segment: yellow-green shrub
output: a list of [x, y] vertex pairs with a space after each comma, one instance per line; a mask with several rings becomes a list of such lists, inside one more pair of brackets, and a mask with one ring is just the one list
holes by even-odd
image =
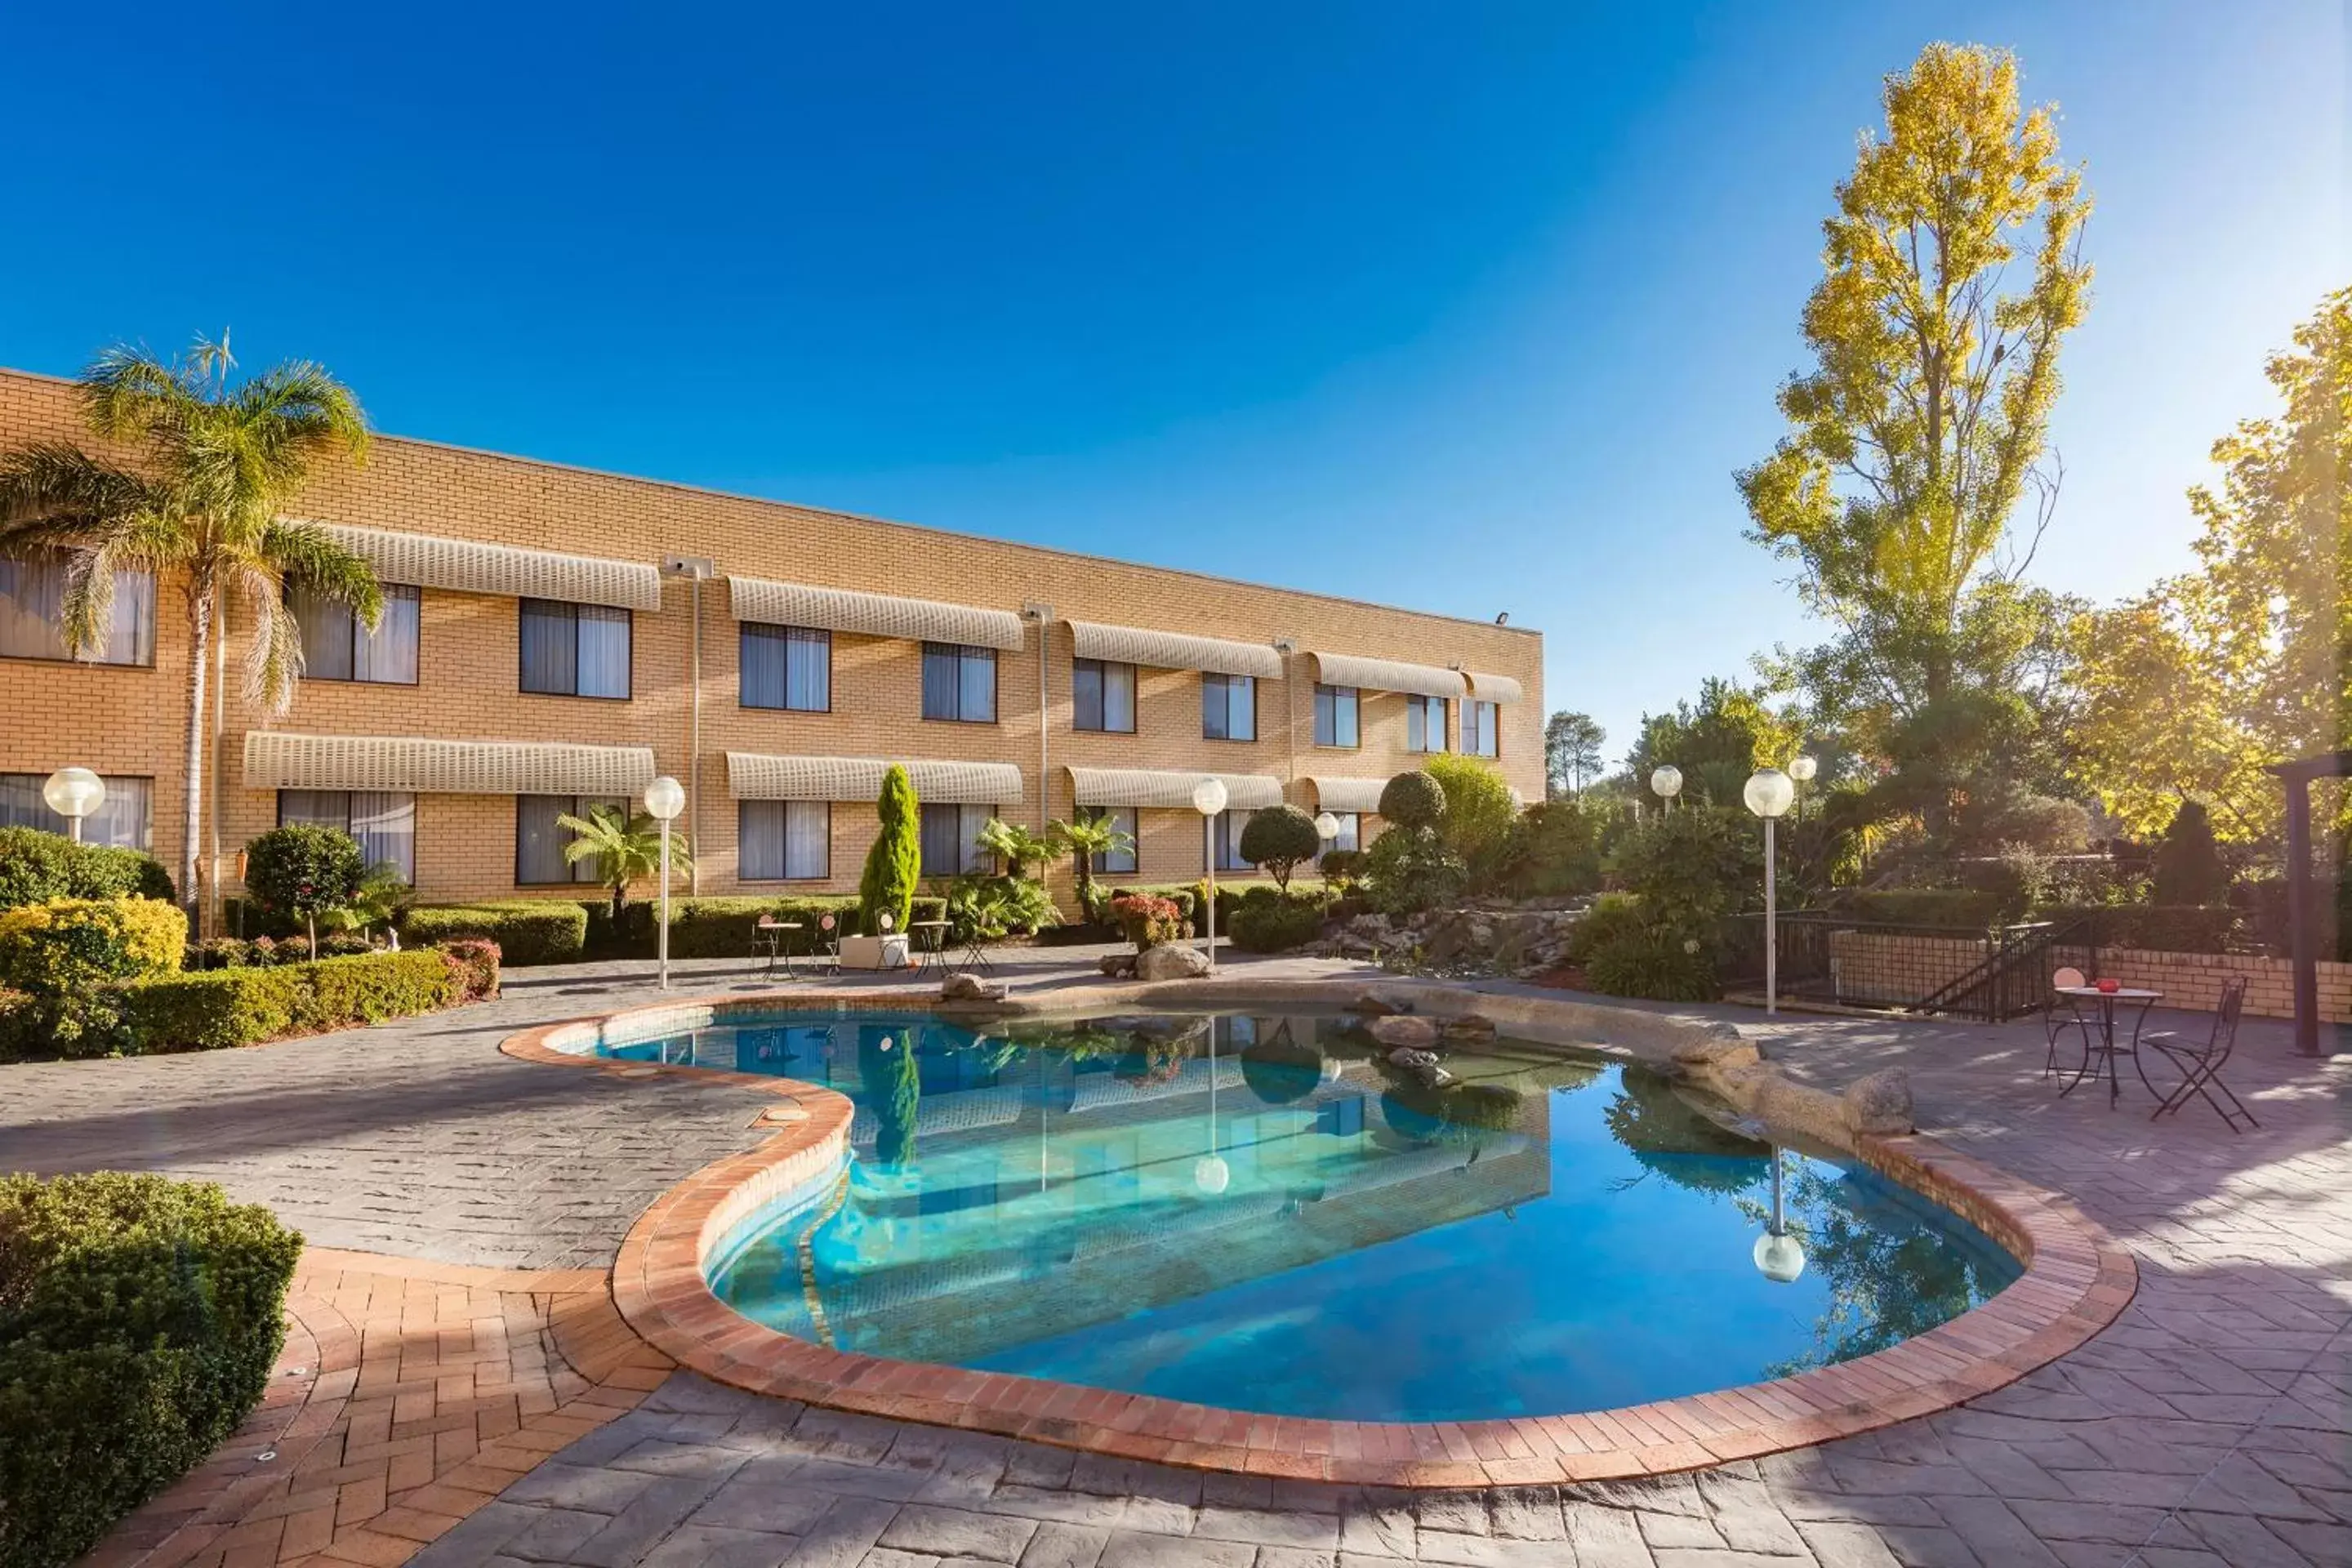
[[184, 910], [163, 900], [134, 897], [99, 900], [57, 900], [0, 912], [0, 982], [39, 995], [75, 989], [93, 981], [177, 972], [185, 950], [187, 924]]

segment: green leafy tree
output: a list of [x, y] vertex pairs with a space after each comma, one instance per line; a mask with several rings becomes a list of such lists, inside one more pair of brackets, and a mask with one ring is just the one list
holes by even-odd
[[885, 935], [881, 916], [889, 915], [889, 932], [906, 932], [921, 872], [919, 802], [906, 769], [893, 763], [886, 772], [877, 800], [879, 831], [865, 862], [860, 882], [860, 920], [866, 935]]
[[1463, 861], [1475, 883], [1488, 883], [1517, 847], [1515, 833], [1520, 811], [1507, 783], [1496, 767], [1476, 758], [1448, 753], [1429, 758], [1423, 770], [1439, 783], [1446, 805], [1434, 827], [1446, 848]]
[[1600, 774], [1603, 765], [1602, 750], [1607, 731], [1588, 714], [1564, 710], [1552, 713], [1547, 722], [1544, 738], [1548, 795], [1553, 799], [1581, 793], [1589, 781]]
[[2153, 867], [2154, 901], [2160, 905], [2210, 905], [2221, 903], [2227, 897], [2231, 879], [2216, 840], [2209, 814], [2200, 802], [2183, 801], [2155, 851]]
[[289, 517], [315, 464], [331, 456], [363, 461], [369, 435], [358, 400], [318, 364], [289, 362], [232, 384], [226, 335], [171, 363], [126, 346], [106, 351], [81, 374], [77, 390], [90, 433], [129, 450], [101, 456], [59, 441], [31, 444], [0, 457], [0, 550], [67, 552], [69, 573], [61, 615], [66, 645], [77, 657], [96, 652], [107, 634], [118, 573], [132, 570], [181, 576], [191, 638], [185, 689], [181, 893], [195, 907], [205, 785], [207, 691], [226, 657], [225, 606], [232, 595], [241, 598], [247, 619], [244, 698], [270, 718], [289, 707], [301, 668], [299, 629], [283, 596], [292, 584], [349, 606], [370, 630], [381, 616], [381, 591], [370, 566], [317, 526]]
[[348, 906], [359, 890], [366, 870], [360, 846], [351, 835], [335, 828], [307, 825], [289, 825], [266, 832], [250, 841], [247, 849], [246, 886], [268, 910], [305, 921], [311, 953], [316, 954], [316, 921], [320, 913]]
[[997, 818], [991, 818], [974, 837], [978, 847], [1003, 862], [1006, 875], [1021, 879], [1031, 866], [1044, 867], [1058, 851], [1050, 833], [1042, 836]]
[[[2079, 242], [2091, 206], [2078, 171], [2061, 163], [2053, 109], [2021, 105], [2015, 58], [2005, 51], [1935, 43], [1884, 87], [1885, 132], [1866, 136], [1825, 227], [1825, 276], [1805, 306], [1801, 327], [1814, 364], [1785, 384], [1777, 400], [1790, 427], [1770, 458], [1737, 476], [1758, 542], [1794, 566], [1805, 605], [1836, 628], [1829, 644], [1784, 658], [1780, 672], [1803, 685], [1820, 718], [1851, 732], [1897, 773], [1927, 755], [1936, 785], [1919, 802], [1932, 827], [1940, 825], [1952, 789], [1986, 763], [1955, 755], [1967, 742], [2005, 738], [1985, 721], [2054, 625], [2051, 599], [2020, 582], [2056, 500], [2061, 469], [2043, 458], [2062, 340], [2085, 315], [2090, 275]], [[2032, 527], [2020, 544], [2011, 524], [2029, 493], [2036, 499]]]
[[1080, 909], [1088, 920], [1102, 920], [1101, 898], [1093, 876], [1096, 858], [1131, 853], [1136, 848], [1133, 837], [1115, 827], [1108, 815], [1080, 812], [1073, 821], [1055, 820], [1050, 823], [1047, 837], [1073, 859], [1075, 886]]
[[1760, 693], [1732, 680], [1710, 678], [1703, 682], [1696, 703], [1681, 702], [1670, 712], [1644, 716], [1629, 760], [1635, 779], [1646, 794], [1650, 773], [1660, 764], [1673, 764], [1684, 774], [1685, 804], [1738, 805], [1747, 779], [1759, 767], [1784, 766], [1799, 751], [1804, 727], [1795, 711], [1772, 711]]
[[628, 887], [634, 882], [659, 875], [662, 844], [667, 833], [675, 872], [692, 869], [685, 836], [642, 811], [631, 813], [608, 805], [595, 805], [585, 816], [560, 814], [556, 823], [571, 836], [562, 851], [568, 864], [591, 863], [599, 884], [612, 889], [614, 930], [621, 931]]
[[1279, 889], [1286, 892], [1290, 877], [1298, 865], [1314, 861], [1321, 850], [1321, 841], [1313, 819], [1300, 808], [1287, 803], [1254, 812], [1244, 826], [1238, 847], [1242, 858], [1266, 870]]

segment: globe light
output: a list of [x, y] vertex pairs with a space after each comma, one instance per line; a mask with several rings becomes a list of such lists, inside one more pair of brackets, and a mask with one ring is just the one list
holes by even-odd
[[42, 786], [43, 799], [53, 812], [70, 820], [74, 837], [79, 838], [82, 820], [100, 809], [107, 795], [103, 780], [89, 769], [75, 766], [61, 769], [48, 775]]
[[1678, 768], [1668, 764], [1660, 766], [1652, 773], [1650, 782], [1652, 790], [1663, 798], [1670, 801], [1680, 793], [1683, 784], [1683, 777]]
[[1794, 785], [1790, 775], [1778, 769], [1767, 768], [1758, 772], [1748, 780], [1743, 790], [1743, 798], [1748, 808], [1759, 816], [1769, 819], [1780, 817], [1787, 812], [1794, 798]]
[[681, 815], [685, 805], [685, 791], [677, 780], [668, 775], [661, 775], [651, 782], [645, 791], [644, 804], [648, 813], [657, 820], [667, 823]]
[[1792, 760], [1787, 770], [1790, 777], [1799, 784], [1811, 782], [1817, 774], [1818, 760], [1808, 754], [1800, 754]]
[[1213, 816], [1223, 812], [1226, 807], [1229, 797], [1227, 788], [1221, 779], [1213, 776], [1203, 778], [1195, 785], [1192, 794], [1192, 800], [1194, 809], [1204, 816]]
[[1784, 1233], [1769, 1233], [1758, 1238], [1752, 1252], [1755, 1268], [1768, 1279], [1780, 1284], [1791, 1284], [1802, 1274], [1806, 1261], [1802, 1246], [1794, 1237]]
[[1229, 1163], [1220, 1155], [1208, 1155], [1197, 1160], [1193, 1168], [1192, 1178], [1196, 1189], [1208, 1195], [1219, 1195], [1226, 1190], [1230, 1180]]
[[1314, 820], [1316, 829], [1320, 838], [1326, 841], [1333, 840], [1339, 836], [1340, 825], [1336, 816], [1328, 810], [1318, 814]]

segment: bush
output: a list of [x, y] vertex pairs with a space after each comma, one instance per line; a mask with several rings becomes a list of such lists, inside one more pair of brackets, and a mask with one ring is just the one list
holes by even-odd
[[1517, 891], [1532, 896], [1550, 897], [1592, 893], [1602, 885], [1600, 825], [1576, 800], [1564, 799], [1536, 804], [1524, 815], [1524, 843], [1515, 879]]
[[2001, 901], [1997, 895], [1979, 890], [1944, 889], [1892, 889], [1850, 894], [1841, 901], [1840, 911], [1864, 922], [1930, 927], [1973, 933], [1982, 932], [1997, 923]]
[[449, 968], [459, 991], [457, 1000], [464, 1002], [496, 999], [499, 994], [501, 954], [497, 942], [478, 939], [461, 939], [442, 944], [436, 950]]
[[2198, 906], [2053, 906], [2035, 912], [2034, 919], [2066, 926], [2081, 924], [2085, 941], [2092, 944], [2158, 952], [2222, 953], [2242, 951], [2251, 939], [2244, 912], [2232, 905], [2220, 904]]
[[1445, 791], [1439, 780], [1424, 770], [1396, 774], [1388, 781], [1380, 797], [1378, 813], [1391, 827], [1434, 828], [1443, 818], [1446, 805]]
[[217, 937], [189, 943], [183, 967], [192, 971], [197, 970], [244, 967], [254, 962], [251, 944], [236, 937]]
[[1318, 899], [1278, 895], [1244, 899], [1232, 918], [1229, 935], [1234, 947], [1252, 952], [1272, 952], [1295, 949], [1318, 937], [1325, 920], [1323, 902]]
[[1722, 994], [1714, 952], [1707, 942], [1696, 937], [1676, 937], [1648, 929], [1637, 929], [1619, 933], [1596, 946], [1583, 965], [1586, 983], [1594, 991], [1602, 994], [1670, 1001], [1713, 1001]]
[[883, 934], [882, 916], [890, 916], [889, 931], [905, 933], [911, 917], [911, 905], [921, 874], [919, 804], [905, 767], [893, 763], [886, 771], [876, 807], [881, 826], [863, 868], [859, 889], [859, 920], [865, 935]]
[[248, 842], [244, 879], [247, 890], [274, 912], [311, 924], [319, 913], [351, 904], [367, 870], [359, 847], [352, 836], [339, 829], [299, 824], [274, 828]]
[[184, 957], [186, 921], [177, 906], [150, 899], [123, 898], [100, 900], [63, 900], [0, 912], [0, 984], [24, 995], [0, 1022], [0, 1056], [84, 1058], [117, 1054], [130, 1044], [114, 984], [127, 978], [175, 972]]
[[1466, 880], [1466, 868], [1441, 841], [1433, 827], [1393, 826], [1376, 839], [1366, 855], [1365, 874], [1372, 901], [1381, 911], [1395, 917], [1414, 914], [1458, 898]]
[[1342, 889], [1350, 887], [1363, 875], [1365, 856], [1362, 850], [1334, 849], [1324, 853], [1318, 864], [1318, 868], [1325, 880]]
[[314, 963], [220, 970], [130, 983], [119, 990], [131, 1037], [126, 1049], [135, 1054], [226, 1048], [253, 1044], [296, 1033], [317, 1032], [433, 1011], [462, 1000], [465, 982], [441, 952], [423, 949], [326, 960]]
[[258, 1205], [230, 1205], [217, 1186], [115, 1173], [41, 1180], [24, 1175], [0, 1179], [0, 1564], [20, 1568], [66, 1563], [84, 1552], [119, 1518], [207, 1458], [258, 1403], [284, 1341], [282, 1306], [302, 1241]]
[[501, 900], [458, 906], [415, 906], [403, 912], [398, 928], [404, 942], [421, 947], [466, 937], [497, 942], [508, 964], [521, 965], [577, 961], [584, 952], [588, 917], [582, 904], [551, 899]]
[[1447, 849], [1463, 861], [1474, 882], [1484, 887], [1491, 883], [1514, 846], [1514, 829], [1519, 814], [1507, 784], [1495, 767], [1475, 758], [1453, 754], [1431, 756], [1423, 770], [1440, 785], [1444, 804], [1435, 828]]
[[134, 896], [176, 903], [176, 892], [168, 872], [151, 856], [134, 849], [76, 843], [68, 837], [28, 827], [0, 827], [0, 910], [61, 899], [99, 900]]
[[1313, 861], [1320, 850], [1322, 842], [1313, 818], [1297, 806], [1285, 804], [1254, 812], [1244, 826], [1238, 847], [1240, 858], [1264, 868], [1274, 879], [1277, 889], [1286, 889], [1297, 866]]
[[1132, 892], [1112, 898], [1109, 912], [1119, 926], [1123, 938], [1140, 951], [1182, 938], [1186, 928], [1181, 911], [1173, 900], [1141, 892]]
[[1594, 952], [1640, 930], [1639, 900], [1632, 894], [1615, 892], [1600, 895], [1582, 917], [1570, 926], [1563, 949], [1563, 957], [1569, 963], [1580, 965], [1589, 963]]
[[2187, 800], [2180, 805], [2156, 848], [2153, 862], [2154, 902], [2169, 906], [2216, 905], [2226, 900], [2231, 879], [2214, 836], [2207, 809], [2198, 801]]

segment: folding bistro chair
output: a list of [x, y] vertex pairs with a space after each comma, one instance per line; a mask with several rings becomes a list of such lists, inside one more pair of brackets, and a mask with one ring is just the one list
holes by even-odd
[[840, 937], [839, 920], [835, 913], [828, 911], [820, 916], [817, 922], [818, 936], [812, 958], [813, 963], [821, 961], [825, 973], [836, 976], [840, 973]]
[[[2260, 1125], [2219, 1076], [2233, 1052], [2247, 983], [2242, 975], [2226, 982], [2207, 1038], [2200, 1042], [2175, 1031], [2156, 1032], [2143, 1037], [2140, 1043], [2161, 1053], [2185, 1074], [2184, 1082], [2152, 1112], [2151, 1120], [2179, 1110], [2193, 1093], [2204, 1097], [2233, 1132], [2241, 1131], [2236, 1120], [2242, 1117], [2248, 1127]], [[2210, 1090], [2218, 1090], [2222, 1099], [2217, 1100]]]
[[2052, 990], [2042, 1011], [2047, 1046], [2044, 1073], [2045, 1079], [2057, 1072], [2056, 1047], [2059, 1037], [2070, 1029], [2079, 1030], [2083, 1034], [2086, 1051], [2089, 1045], [2089, 1026], [2070, 1004], [2070, 999], [2059, 994], [2059, 987], [2081, 987], [2088, 982], [2082, 972], [2071, 966], [2063, 966], [2053, 971], [2051, 979]]

